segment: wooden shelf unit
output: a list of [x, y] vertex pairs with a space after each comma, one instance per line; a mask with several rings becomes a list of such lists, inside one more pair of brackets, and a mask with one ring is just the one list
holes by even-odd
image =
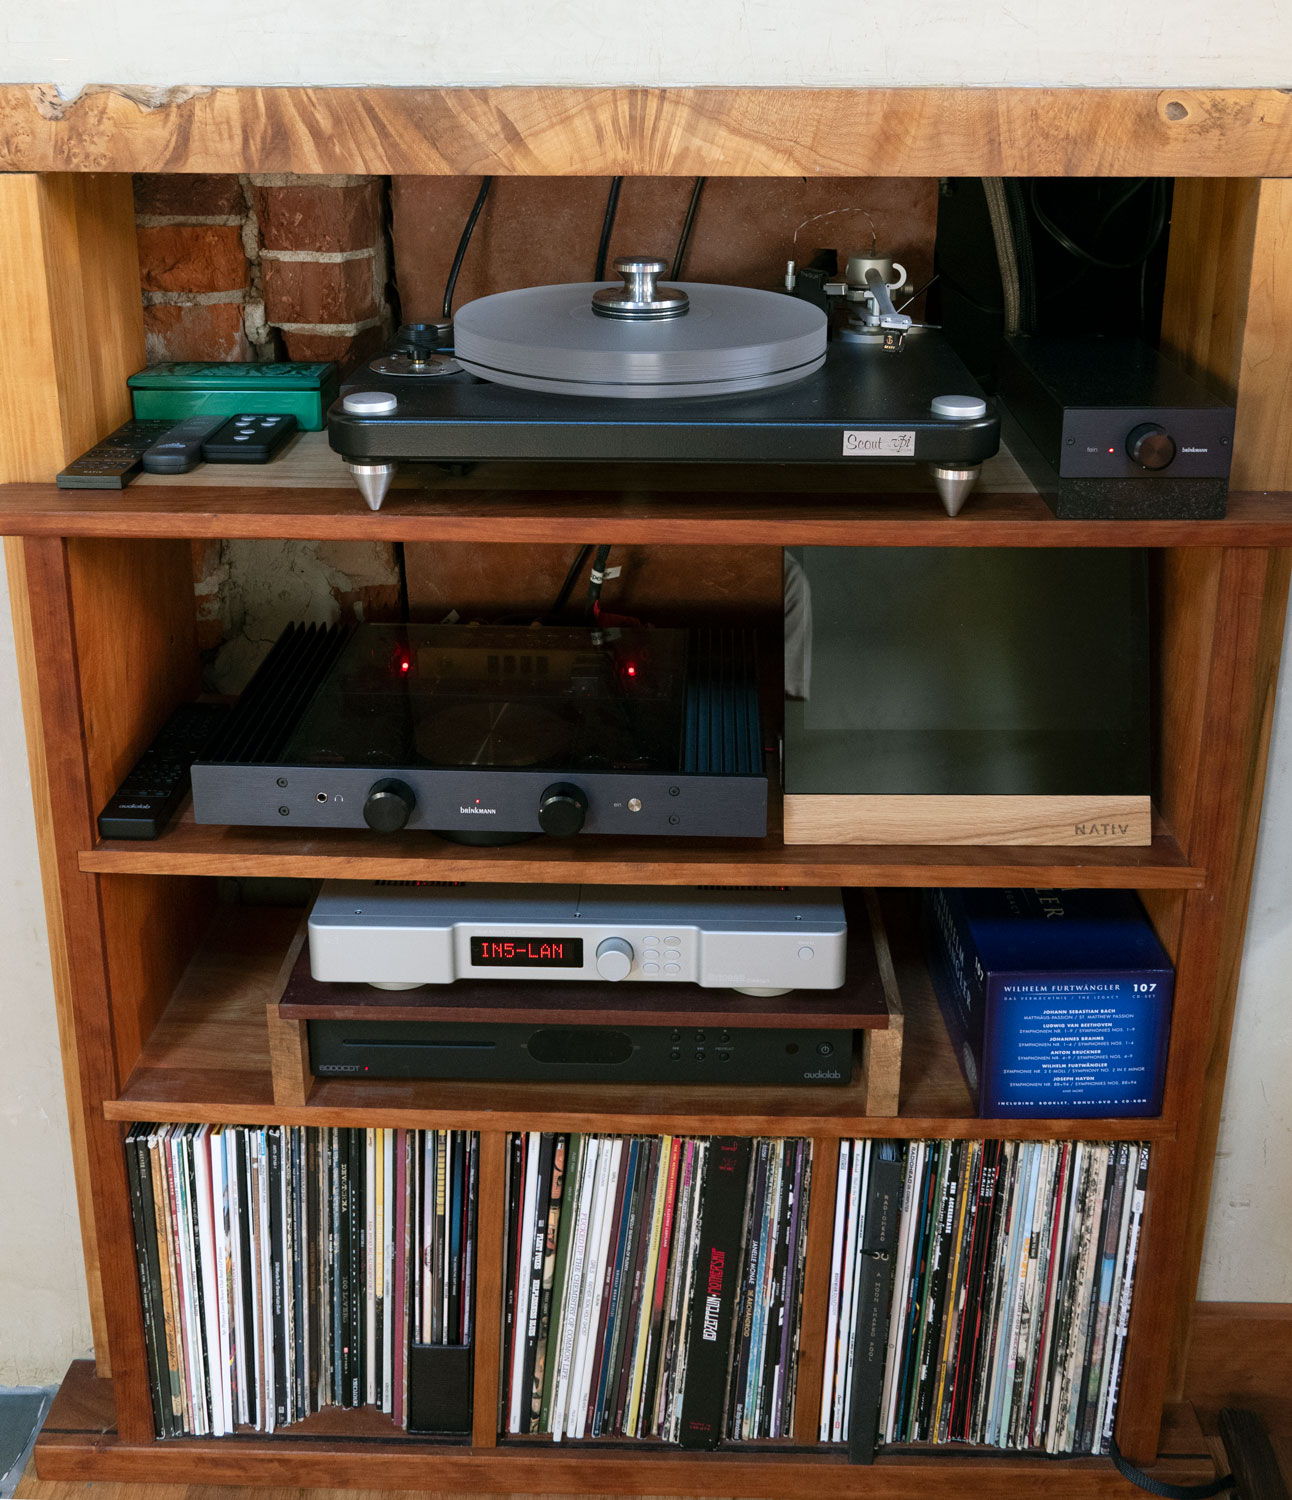
[[[1071, 1135], [1153, 1139], [1154, 1157], [1117, 1434], [1130, 1459], [1190, 1451], [1170, 1446], [1205, 1216], [1284, 618], [1292, 531], [1292, 244], [1284, 226], [1292, 219], [1292, 110], [1277, 92], [902, 91], [397, 91], [224, 90], [146, 114], [107, 91], [52, 117], [21, 90], [0, 88], [0, 117], [14, 124], [0, 187], [0, 254], [9, 338], [0, 342], [0, 527], [6, 534], [94, 1328], [98, 1371], [73, 1366], [36, 1452], [47, 1479], [321, 1484], [501, 1491], [804, 1495], [1001, 1497], [1042, 1483], [1058, 1497], [1129, 1494], [1107, 1461], [1048, 1462], [959, 1452], [891, 1453], [865, 1470], [812, 1443], [820, 1387], [835, 1149], [841, 1134]], [[898, 144], [888, 170], [1178, 173], [1164, 337], [1239, 395], [1234, 497], [1224, 522], [1059, 523], [1003, 469], [953, 522], [919, 488], [836, 498], [837, 482], [743, 474], [526, 474], [401, 487], [374, 517], [336, 475], [317, 480], [320, 445], [301, 443], [297, 484], [140, 483], [118, 497], [68, 495], [48, 477], [128, 414], [123, 377], [145, 362], [127, 170], [861, 173], [873, 169], [875, 140], [859, 122]], [[830, 849], [697, 842], [464, 850], [433, 842], [199, 828], [185, 820], [152, 846], [96, 840], [93, 817], [169, 710], [198, 688], [190, 542], [206, 537], [491, 541], [504, 520], [509, 541], [686, 545], [1154, 546], [1160, 552], [1158, 836], [1148, 850]], [[291, 918], [268, 912], [232, 932], [216, 913], [215, 876], [435, 878], [799, 884], [1116, 886], [1140, 890], [1178, 970], [1164, 1114], [1152, 1122], [978, 1122], [913, 973], [910, 1065], [897, 1118], [867, 1118], [858, 1100], [749, 1089], [695, 1103], [681, 1091], [584, 1090], [551, 1100], [533, 1090], [323, 1082], [297, 1107], [274, 1104], [262, 1010]], [[476, 1125], [482, 1130], [475, 1427], [470, 1446], [447, 1447], [367, 1430], [351, 1418], [279, 1437], [155, 1442], [121, 1137], [131, 1118]], [[709, 1455], [498, 1444], [495, 1308], [501, 1291], [505, 1132], [555, 1123], [600, 1128], [805, 1132], [816, 1144], [796, 1453], [737, 1450]], [[1224, 165], [1270, 178], [1207, 179]]]

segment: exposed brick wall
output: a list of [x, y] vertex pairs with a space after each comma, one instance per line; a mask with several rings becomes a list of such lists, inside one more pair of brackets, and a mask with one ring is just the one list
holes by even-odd
[[[151, 362], [176, 359], [245, 360], [257, 357], [248, 333], [249, 292], [253, 283], [252, 266], [244, 237], [247, 214], [246, 197], [238, 177], [230, 175], [170, 174], [135, 177], [135, 202], [147, 353]], [[252, 319], [252, 327], [263, 329], [263, 320]]]
[[243, 177], [207, 174], [150, 174], [135, 177], [135, 198], [147, 346], [149, 360], [331, 359], [345, 365], [367, 357], [382, 344], [391, 321], [386, 301], [387, 270], [383, 221], [384, 179], [369, 177], [305, 177], [288, 174]]
[[261, 271], [267, 320], [281, 333], [287, 358], [336, 360], [343, 363], [368, 356], [382, 344], [391, 322], [385, 303], [387, 271], [382, 214], [383, 180], [369, 177], [310, 177], [276, 174], [250, 177], [251, 199], [259, 226]]

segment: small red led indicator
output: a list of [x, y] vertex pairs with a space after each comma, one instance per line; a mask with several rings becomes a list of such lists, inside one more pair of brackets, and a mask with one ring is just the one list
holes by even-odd
[[637, 674], [637, 669], [635, 664], [629, 663], [626, 667], [626, 675], [630, 677], [635, 677]]
[[1107, 450], [1108, 454], [1111, 455], [1115, 454], [1115, 447], [1110, 446]]

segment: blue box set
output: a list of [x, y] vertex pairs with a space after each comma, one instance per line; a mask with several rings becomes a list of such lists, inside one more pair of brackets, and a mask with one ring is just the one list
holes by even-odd
[[1001, 890], [938, 890], [925, 893], [925, 940], [930, 971], [954, 1046], [983, 1118], [1153, 1116], [1160, 1113], [1175, 971], [1135, 894], [1121, 891]]

